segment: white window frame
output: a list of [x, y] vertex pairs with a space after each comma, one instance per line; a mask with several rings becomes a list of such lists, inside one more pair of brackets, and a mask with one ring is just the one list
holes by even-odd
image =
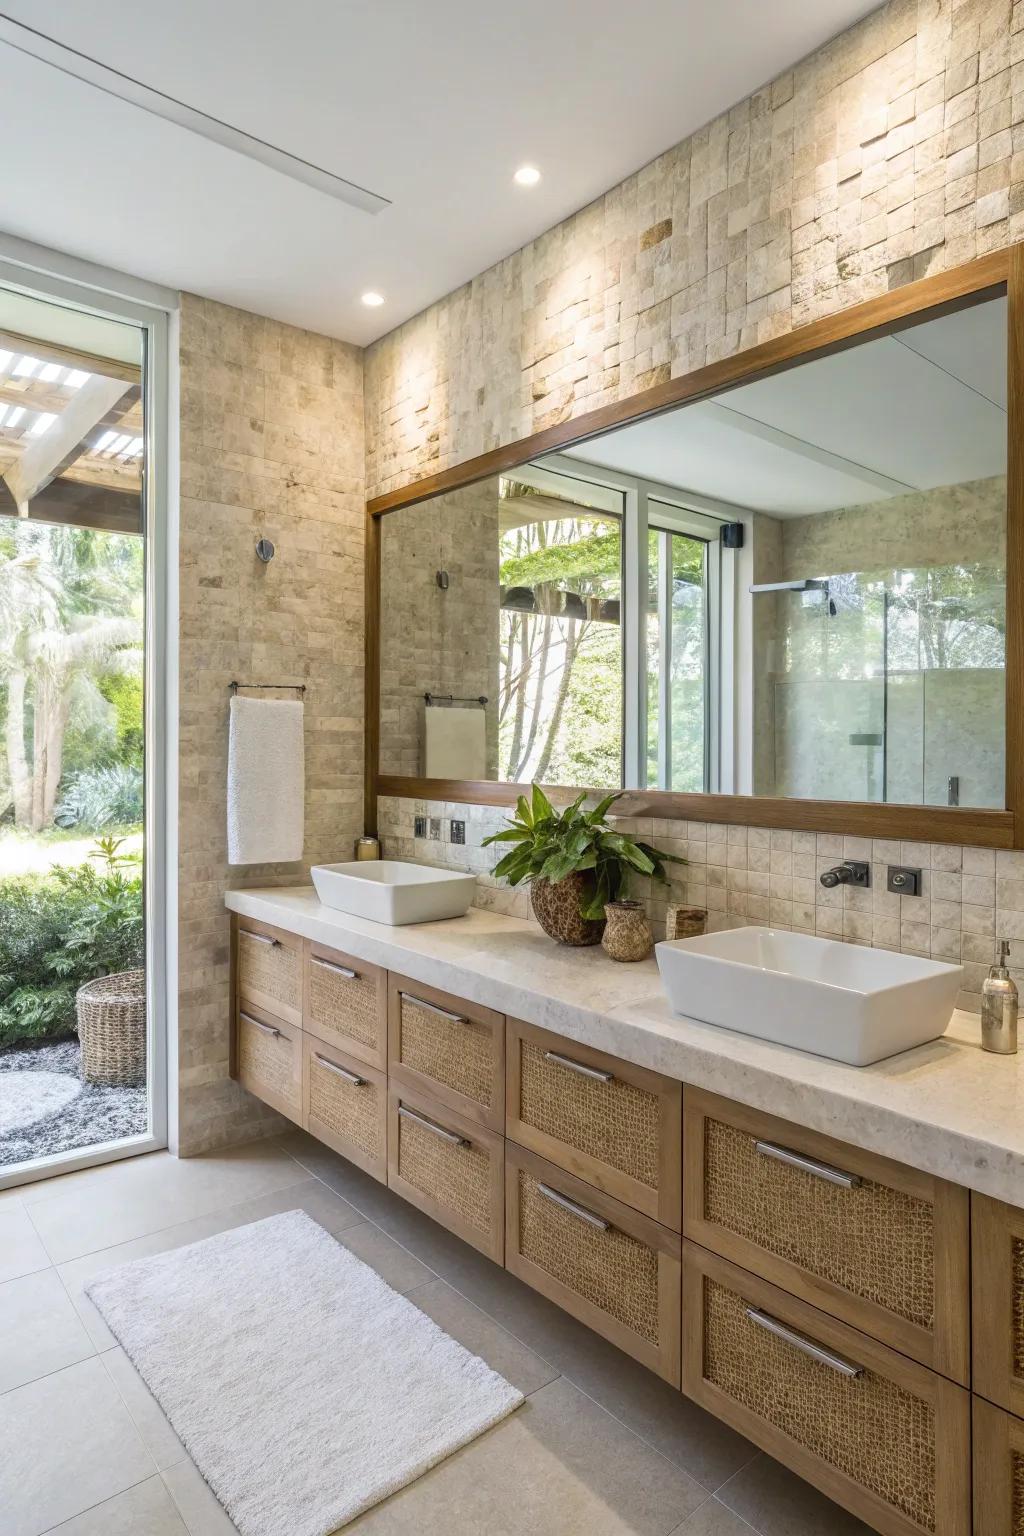
[[[706, 618], [708, 638], [706, 762], [706, 793], [733, 793], [735, 777], [734, 762], [736, 583], [739, 569], [735, 551], [722, 547], [720, 529], [727, 523], [751, 521], [749, 509], [694, 494], [678, 487], [621, 473], [565, 454], [551, 454], [513, 473], [517, 478], [564, 494], [569, 480], [585, 485], [596, 507], [601, 490], [615, 494], [614, 510], [624, 517], [622, 617], [623, 633], [623, 789], [647, 788], [647, 696], [646, 649], [638, 616], [645, 612], [648, 583], [648, 534], [651, 527], [691, 534], [708, 542], [708, 596]], [[667, 687], [667, 671], [661, 681]]]
[[139, 1136], [48, 1156], [0, 1170], [0, 1189], [160, 1149], [169, 1143], [169, 1083], [176, 1082], [177, 990], [172, 983], [177, 971], [176, 919], [177, 901], [177, 720], [177, 586], [171, 557], [177, 551], [176, 444], [176, 382], [170, 363], [177, 344], [177, 295], [172, 291], [0, 233], [0, 286], [137, 327], [143, 334], [145, 470], [143, 486], [146, 622], [145, 647], [146, 752], [144, 885], [146, 926], [147, 1047], [149, 1131]]

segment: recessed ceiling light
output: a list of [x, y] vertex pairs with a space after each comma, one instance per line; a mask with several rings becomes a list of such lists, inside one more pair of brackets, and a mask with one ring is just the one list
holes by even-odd
[[378, 292], [371, 290], [362, 294], [361, 301], [366, 307], [378, 307], [384, 304], [384, 296]]
[[514, 173], [514, 180], [518, 185], [529, 187], [536, 185], [541, 180], [541, 173], [537, 168], [531, 165], [523, 165]]

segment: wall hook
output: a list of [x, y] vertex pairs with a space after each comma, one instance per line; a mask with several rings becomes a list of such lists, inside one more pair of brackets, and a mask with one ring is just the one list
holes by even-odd
[[258, 558], [265, 564], [269, 563], [274, 557], [275, 553], [275, 543], [262, 536], [256, 540], [255, 551]]

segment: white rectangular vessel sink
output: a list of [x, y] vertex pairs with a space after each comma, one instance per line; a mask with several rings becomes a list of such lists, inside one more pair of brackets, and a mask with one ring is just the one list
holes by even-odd
[[858, 1066], [865, 1066], [943, 1035], [954, 1009], [962, 971], [959, 966], [809, 935], [749, 926], [696, 938], [658, 943], [656, 953], [663, 986], [674, 1013]]
[[312, 867], [311, 875], [320, 903], [337, 910], [392, 926], [440, 920], [464, 915], [473, 900], [476, 884], [476, 877], [396, 860], [368, 860]]

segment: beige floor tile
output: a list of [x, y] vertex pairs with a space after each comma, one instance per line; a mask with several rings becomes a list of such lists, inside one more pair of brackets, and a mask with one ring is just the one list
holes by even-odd
[[348, 1228], [337, 1234], [338, 1241], [348, 1248], [378, 1273], [395, 1290], [403, 1293], [411, 1291], [435, 1279], [435, 1275], [411, 1253], [369, 1221]]
[[165, 1470], [161, 1476], [187, 1526], [190, 1536], [237, 1536], [237, 1530], [191, 1460], [184, 1460]]
[[670, 1536], [754, 1536], [752, 1527], [713, 1496], [677, 1528]]
[[440, 1278], [417, 1288], [409, 1298], [448, 1334], [484, 1361], [520, 1391], [528, 1396], [557, 1378], [558, 1372], [546, 1361], [534, 1353]]
[[160, 1477], [154, 1476], [52, 1529], [48, 1536], [189, 1536], [188, 1531]]
[[167, 1251], [241, 1225], [294, 1209], [302, 1209], [328, 1230], [335, 1233], [363, 1221], [356, 1210], [314, 1178], [306, 1179], [250, 1201], [245, 1201], [131, 1241], [98, 1251], [60, 1265], [58, 1271], [96, 1347], [104, 1351], [117, 1342], [96, 1308], [83, 1291], [84, 1285], [101, 1272], [136, 1259]]
[[0, 1506], [3, 1510], [3, 1536], [36, 1536], [155, 1474], [156, 1468], [100, 1360], [94, 1357], [7, 1393], [0, 1400]]
[[119, 1347], [104, 1352], [100, 1358], [158, 1469], [162, 1470], [185, 1458], [186, 1452], [159, 1404], [124, 1351]]
[[751, 1525], [762, 1536], [871, 1536], [871, 1529], [768, 1456], [761, 1455], [717, 1492], [717, 1498]]
[[0, 1284], [0, 1394], [94, 1355], [94, 1347], [55, 1270], [49, 1269]]
[[213, 1155], [182, 1160], [163, 1153], [155, 1153], [71, 1175], [55, 1182], [49, 1194], [26, 1207], [52, 1261], [58, 1263], [150, 1233], [303, 1181], [303, 1170], [276, 1147], [258, 1142]]
[[378, 1221], [392, 1211], [407, 1204], [378, 1181], [303, 1131], [296, 1129], [278, 1139], [277, 1145], [309, 1172], [323, 1181], [370, 1220]]
[[49, 1267], [50, 1260], [45, 1248], [25, 1208], [20, 1201], [13, 1201], [0, 1208], [0, 1283]]
[[401, 1207], [383, 1216], [384, 1229], [520, 1341], [711, 1492], [759, 1454], [753, 1445], [526, 1285], [403, 1201]]
[[480, 1531], [492, 1536], [668, 1536], [706, 1497], [704, 1490], [628, 1432], [563, 1379], [534, 1393], [509, 1419], [352, 1524], [359, 1536], [467, 1536]]

